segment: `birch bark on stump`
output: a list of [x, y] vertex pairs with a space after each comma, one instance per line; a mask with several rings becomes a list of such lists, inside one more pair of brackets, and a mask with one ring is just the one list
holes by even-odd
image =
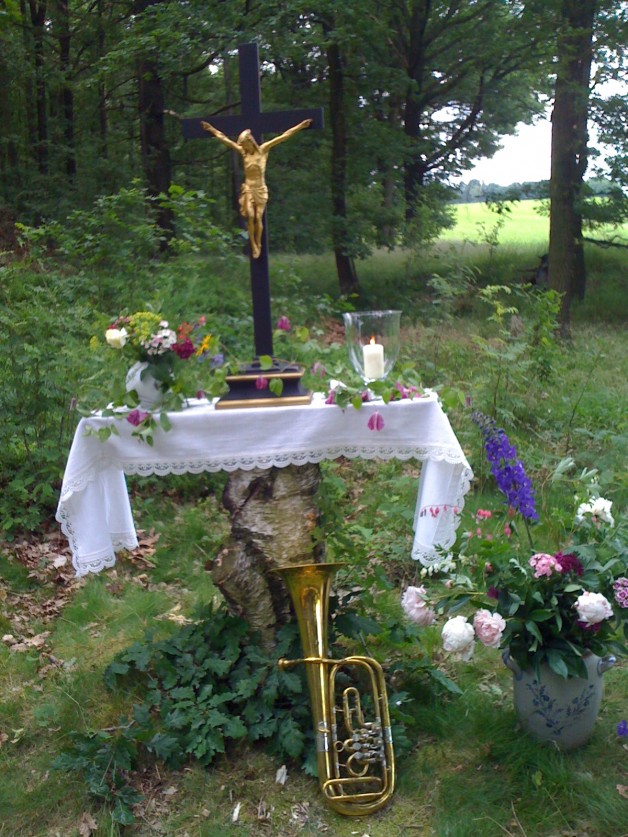
[[230, 475], [223, 496], [223, 504], [232, 517], [230, 541], [212, 563], [210, 570], [212, 578], [233, 612], [240, 614], [260, 635], [265, 647], [273, 647], [276, 629], [291, 619], [290, 599], [282, 580], [273, 570], [291, 564], [321, 562], [325, 546], [315, 543], [313, 533], [319, 518], [315, 497], [320, 481], [320, 468], [316, 463], [308, 465], [234, 472]]

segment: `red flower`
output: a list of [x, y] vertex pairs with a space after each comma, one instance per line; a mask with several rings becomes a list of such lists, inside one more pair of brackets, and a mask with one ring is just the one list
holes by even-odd
[[269, 384], [268, 379], [263, 376], [259, 376], [255, 381], [255, 385], [258, 390], [264, 390], [268, 388]]
[[195, 348], [193, 343], [190, 339], [186, 337], [183, 341], [174, 344], [173, 349], [180, 359], [185, 360], [195, 353]]

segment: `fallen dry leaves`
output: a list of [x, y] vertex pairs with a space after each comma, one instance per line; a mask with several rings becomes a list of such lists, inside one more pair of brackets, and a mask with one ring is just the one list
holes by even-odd
[[[35, 650], [40, 652], [39, 677], [55, 669], [66, 669], [70, 664], [55, 658], [50, 652], [47, 641], [51, 631], [37, 631], [33, 626], [48, 623], [57, 617], [73, 596], [86, 582], [84, 578], [78, 580], [72, 563], [71, 552], [66, 539], [60, 531], [55, 531], [38, 538], [25, 538], [13, 543], [0, 543], [0, 549], [8, 560], [26, 568], [28, 579], [34, 582], [31, 590], [17, 592], [5, 581], [0, 578], [0, 600], [10, 628], [2, 637], [2, 641], [13, 653], [23, 653]], [[125, 559], [135, 568], [144, 569], [155, 566], [152, 560], [160, 536], [153, 531], [148, 532], [138, 531], [139, 549], [125, 554]], [[143, 575], [144, 582], [139, 583], [147, 583], [147, 577]]]

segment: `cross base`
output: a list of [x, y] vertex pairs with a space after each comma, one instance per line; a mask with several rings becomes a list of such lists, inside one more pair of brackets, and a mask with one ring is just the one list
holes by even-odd
[[[214, 409], [230, 409], [256, 407], [291, 406], [309, 404], [313, 394], [302, 387], [301, 379], [305, 371], [304, 367], [273, 358], [272, 368], [263, 369], [259, 361], [253, 360], [251, 364], [241, 369], [239, 373], [227, 376], [226, 381], [229, 387], [229, 392], [220, 398]], [[261, 377], [269, 381], [280, 379], [284, 386], [280, 395], [275, 395], [269, 388], [259, 389], [257, 383]]]

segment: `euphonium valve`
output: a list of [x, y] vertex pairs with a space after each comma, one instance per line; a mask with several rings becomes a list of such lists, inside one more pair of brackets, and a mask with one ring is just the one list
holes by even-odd
[[[328, 659], [327, 630], [331, 580], [340, 563], [293, 565], [276, 570], [282, 575], [291, 596], [299, 627], [304, 657], [297, 660], [278, 660], [281, 669], [304, 663], [306, 667], [316, 741], [319, 782], [322, 791], [330, 806], [339, 813], [350, 816], [362, 816], [378, 810], [389, 801], [394, 789], [395, 770], [390, 721], [383, 670], [377, 661], [364, 656], [350, 656], [340, 660]], [[366, 697], [353, 685], [343, 686], [341, 681], [350, 673], [366, 684]]]

